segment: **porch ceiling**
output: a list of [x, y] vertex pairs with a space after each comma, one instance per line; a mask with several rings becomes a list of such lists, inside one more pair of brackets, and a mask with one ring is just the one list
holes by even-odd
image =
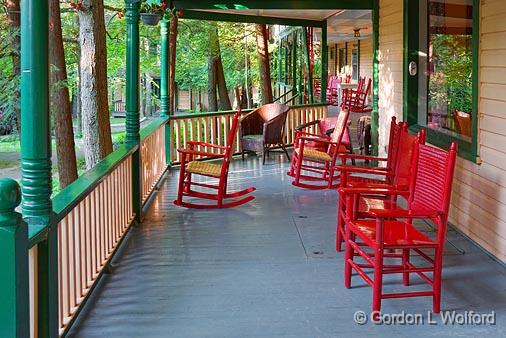
[[[228, 9], [224, 10], [218, 9], [208, 9], [203, 11], [217, 13], [242, 15], [302, 20], [322, 21], [327, 20], [328, 33], [327, 34], [327, 44], [334, 44], [358, 39], [354, 35], [354, 29], [360, 29], [360, 40], [372, 36], [372, 15], [370, 10], [350, 10], [336, 9], [318, 10], [310, 9], [306, 10], [280, 9], [259, 9], [237, 10]], [[316, 34], [319, 41], [321, 33], [317, 29]]]

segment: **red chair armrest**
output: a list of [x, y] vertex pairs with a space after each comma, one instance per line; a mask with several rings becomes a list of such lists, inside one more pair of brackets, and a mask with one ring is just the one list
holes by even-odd
[[360, 187], [352, 187], [354, 188], [341, 187], [338, 189], [339, 193], [343, 195], [363, 194], [367, 194], [374, 195], [372, 194], [383, 195], [405, 195], [409, 194], [409, 191], [401, 190], [397, 189], [393, 186], [390, 188], [382, 188]]
[[340, 165], [335, 167], [335, 169], [341, 171], [341, 172], [352, 173], [359, 173], [377, 175], [388, 176], [392, 176], [395, 174], [390, 171], [384, 170], [383, 168], [371, 167], [354, 166], [350, 165]]
[[222, 154], [218, 154], [201, 151], [192, 150], [183, 148], [178, 148], [177, 150], [179, 153], [192, 155], [210, 157], [214, 157], [216, 158], [223, 157], [226, 155]]
[[418, 210], [393, 209], [370, 209], [369, 212], [372, 215], [377, 218], [435, 218], [441, 214], [439, 211], [426, 209]]
[[378, 157], [366, 155], [352, 154], [344, 153], [339, 156], [343, 159], [348, 159], [346, 158], [353, 159], [357, 159], [375, 161], [386, 161], [389, 159], [385, 158]]

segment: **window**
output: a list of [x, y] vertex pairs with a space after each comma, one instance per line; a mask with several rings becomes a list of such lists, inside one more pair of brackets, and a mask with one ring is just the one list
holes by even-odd
[[[477, 79], [478, 29], [477, 19], [478, 0], [416, 0], [409, 3], [404, 15], [408, 15], [406, 70], [405, 111], [408, 123], [417, 129], [422, 127], [427, 129], [428, 139], [433, 144], [444, 147], [454, 140], [459, 141], [459, 155], [475, 161], [477, 145], [476, 123], [478, 92]], [[418, 66], [413, 72], [413, 62]], [[411, 19], [416, 12], [417, 19]]]
[[352, 65], [352, 79], [354, 80], [358, 80], [359, 74], [359, 59], [358, 50], [357, 48], [353, 48], [352, 51], [352, 55], [351, 59]]

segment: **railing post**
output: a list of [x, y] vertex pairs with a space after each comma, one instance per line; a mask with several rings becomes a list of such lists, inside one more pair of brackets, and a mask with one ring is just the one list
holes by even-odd
[[[126, 145], [131, 147], [140, 146], [139, 99], [139, 72], [140, 68], [139, 63], [139, 18], [140, 0], [125, 0], [126, 12], [125, 10], [127, 38], [126, 55]], [[141, 194], [141, 172], [140, 149], [137, 149], [132, 156], [132, 192], [133, 210], [136, 216], [136, 221], [140, 222], [141, 218], [142, 203]]]
[[[161, 57], [160, 80], [160, 117], [169, 117], [169, 96], [168, 92], [169, 86], [169, 38], [168, 40], [169, 32], [169, 21], [164, 18], [160, 21], [161, 49]], [[167, 122], [165, 126], [165, 146], [166, 164], [170, 166], [171, 156], [171, 133], [170, 122]]]
[[48, 226], [47, 238], [38, 245], [37, 277], [38, 301], [38, 337], [56, 337], [58, 333], [58, 294], [57, 271], [57, 240], [56, 225], [51, 224], [52, 204], [50, 196], [52, 192], [51, 159], [51, 149], [49, 103], [48, 31], [48, 0], [40, 1], [22, 0], [21, 6], [21, 151], [22, 193], [23, 197], [22, 208], [22, 214], [30, 229], [40, 229]]
[[19, 205], [21, 198], [20, 188], [17, 182], [11, 179], [0, 179], [0, 265], [2, 269], [2, 275], [0, 279], [0, 298], [2, 301], [0, 305], [0, 336], [8, 338], [23, 337], [29, 337], [29, 330], [30, 324], [29, 312], [28, 249], [28, 235], [27, 226], [19, 213], [15, 212], [15, 208]]
[[326, 102], [326, 88], [327, 84], [328, 66], [328, 56], [327, 33], [327, 20], [324, 20], [322, 28], [322, 64], [321, 73], [320, 90], [321, 102], [324, 103]]

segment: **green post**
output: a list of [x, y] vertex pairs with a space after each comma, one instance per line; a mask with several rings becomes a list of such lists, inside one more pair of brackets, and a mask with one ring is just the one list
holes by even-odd
[[[140, 142], [139, 103], [139, 72], [140, 68], [139, 63], [139, 11], [140, 5], [139, 0], [125, 0], [126, 8], [125, 14], [127, 27], [126, 30], [127, 35], [126, 48], [126, 141], [126, 145], [132, 147], [138, 146]], [[141, 204], [140, 151], [138, 148], [132, 155], [132, 161], [133, 209], [136, 215], [136, 221], [140, 222], [142, 206]]]
[[327, 84], [328, 66], [328, 56], [327, 33], [327, 22], [325, 19], [322, 26], [322, 53], [321, 82], [321, 86], [320, 90], [321, 96], [321, 102], [324, 103], [326, 102], [326, 88]]
[[278, 49], [278, 58], [277, 62], [278, 74], [278, 92], [277, 96], [280, 97], [281, 95], [281, 91], [282, 73], [282, 50], [281, 43], [282, 45], [282, 41], [280, 38]]
[[48, 1], [39, 1], [21, 0], [21, 119], [22, 123], [21, 142], [21, 180], [23, 200], [22, 205], [22, 214], [29, 228], [36, 230], [47, 227], [47, 239], [38, 244], [38, 262], [37, 267], [38, 289], [38, 336], [42, 338], [58, 336], [58, 295], [57, 272], [57, 241], [56, 224], [51, 224], [52, 205], [51, 198], [52, 189], [51, 162], [51, 150], [49, 100], [48, 34]]
[[288, 47], [287, 45], [283, 50], [284, 52], [283, 57], [284, 55], [284, 83], [287, 84], [288, 84], [288, 76], [289, 72], [288, 67]]
[[295, 95], [298, 93], [297, 82], [297, 34], [293, 32], [292, 33], [291, 33], [293, 37], [292, 48], [292, 81], [293, 95]]
[[163, 18], [160, 22], [161, 44], [161, 49], [160, 88], [160, 117], [167, 117], [169, 112], [168, 83], [168, 41], [169, 25], [169, 21]]
[[[169, 27], [170, 21], [163, 18], [160, 22], [161, 43], [161, 47], [160, 92], [160, 117], [169, 117], [169, 98], [168, 94], [169, 68]], [[165, 124], [165, 145], [166, 163], [170, 166], [171, 150], [171, 144], [170, 139], [171, 135], [170, 122]]]
[[[304, 100], [305, 90], [303, 86], [303, 62], [300, 57], [299, 60], [299, 75], [298, 77], [299, 89], [298, 91], [300, 95], [299, 96], [299, 104], [305, 103], [304, 102]], [[304, 40], [303, 40], [302, 36], [304, 33], [304, 28], [300, 29], [298, 34], [302, 35], [301, 36], [301, 44], [302, 44]], [[306, 48], [303, 46], [302, 46], [302, 47]]]
[[29, 337], [29, 328], [30, 322], [29, 311], [28, 248], [28, 229], [26, 224], [19, 213], [15, 212], [15, 208], [20, 204], [21, 198], [21, 193], [20, 188], [17, 182], [11, 179], [0, 179], [0, 264], [1, 268], [0, 285], [0, 299], [2, 299], [0, 307], [0, 337]]
[[379, 89], [379, 58], [378, 60], [379, 52], [379, 7], [378, 0], [374, 0], [372, 15], [373, 23], [373, 91], [372, 89], [373, 97], [373, 102], [371, 116], [371, 135], [372, 151], [373, 155], [378, 155], [378, 143], [379, 111], [378, 99]]

